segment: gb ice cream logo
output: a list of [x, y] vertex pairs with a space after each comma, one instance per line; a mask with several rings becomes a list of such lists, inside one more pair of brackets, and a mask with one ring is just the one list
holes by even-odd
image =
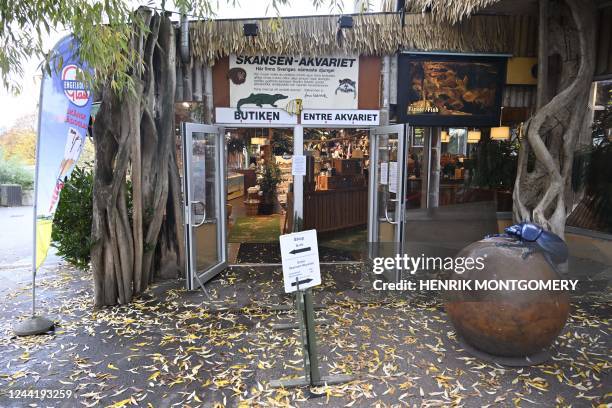
[[75, 65], [68, 65], [62, 69], [62, 81], [64, 93], [71, 102], [77, 106], [81, 107], [86, 105], [90, 97], [90, 92], [82, 81], [77, 80], [78, 73], [82, 71]]

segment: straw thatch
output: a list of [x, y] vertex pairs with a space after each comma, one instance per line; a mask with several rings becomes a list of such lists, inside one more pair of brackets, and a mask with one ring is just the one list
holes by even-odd
[[408, 49], [429, 51], [440, 50], [463, 52], [507, 52], [512, 49], [513, 33], [513, 26], [507, 16], [477, 16], [455, 25], [441, 24], [430, 14], [409, 14], [405, 16], [405, 23], [403, 28], [398, 13], [379, 13], [355, 15], [353, 29], [338, 30], [338, 16], [323, 16], [281, 19], [271, 19], [249, 20], [259, 23], [259, 34], [255, 37], [244, 37], [243, 30], [244, 20], [199, 21], [190, 23], [191, 51], [194, 58], [213, 65], [216, 59], [232, 54], [254, 55], [263, 54], [307, 55], [327, 55], [337, 53], [351, 53], [363, 55], [390, 55], [401, 49]]
[[454, 24], [475, 13], [487, 7], [496, 4], [502, 0], [413, 0], [408, 3], [409, 11], [416, 11], [421, 12], [430, 11], [435, 20], [444, 20]]

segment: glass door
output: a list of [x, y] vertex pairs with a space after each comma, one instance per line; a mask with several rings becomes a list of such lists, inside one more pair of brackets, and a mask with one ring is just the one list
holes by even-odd
[[225, 199], [226, 195], [225, 170], [226, 157], [223, 128], [215, 126], [192, 123], [182, 123], [184, 170], [185, 239], [187, 290], [194, 290], [201, 286], [204, 290], [204, 284], [215, 276], [227, 266], [226, 223], [226, 212]]
[[[370, 152], [369, 196], [368, 237], [369, 256], [371, 260], [378, 257], [394, 257], [398, 254], [401, 254], [404, 231], [403, 216], [405, 204], [406, 134], [406, 125], [401, 124], [389, 126], [372, 128], [370, 132]], [[383, 273], [388, 281], [398, 281], [400, 277], [397, 270], [388, 270]]]

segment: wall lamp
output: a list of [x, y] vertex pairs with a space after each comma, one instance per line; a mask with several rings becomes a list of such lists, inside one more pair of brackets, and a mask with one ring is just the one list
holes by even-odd
[[243, 32], [244, 36], [249, 37], [254, 37], [258, 35], [259, 28], [257, 23], [245, 23], [243, 26]]
[[341, 16], [338, 21], [339, 27], [340, 29], [344, 29], [347, 28], [352, 29], [353, 27], [353, 17], [349, 15], [345, 16]]

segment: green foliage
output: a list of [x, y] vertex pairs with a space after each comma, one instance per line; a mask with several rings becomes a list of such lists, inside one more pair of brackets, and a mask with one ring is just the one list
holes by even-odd
[[91, 170], [86, 170], [77, 166], [63, 187], [54, 220], [52, 235], [53, 246], [58, 249], [58, 254], [73, 265], [83, 269], [88, 269], [90, 260], [93, 192], [93, 175]]
[[[21, 90], [20, 82], [24, 72], [23, 63], [31, 58], [45, 59], [44, 68], [48, 73], [55, 64], [60, 66], [64, 63], [53, 55], [46, 55], [43, 41], [59, 27], [73, 33], [79, 44], [80, 57], [95, 69], [96, 78], [87, 77], [81, 78], [93, 85], [102, 83], [109, 84], [117, 93], [134, 88], [130, 74], [134, 70], [142, 69], [143, 63], [137, 49], [132, 46], [131, 40], [135, 31], [147, 29], [143, 16], [135, 12], [138, 7], [152, 5], [149, 1], [135, 2], [124, 0], [65, 0], [61, 1], [49, 0], [17, 0], [0, 2], [0, 42], [4, 45], [0, 51], [0, 77], [5, 88], [15, 93]], [[209, 15], [212, 11], [210, 0], [174, 0], [176, 11], [202, 17]], [[162, 1], [162, 9], [167, 2]]]
[[286, 154], [293, 154], [293, 146], [292, 139], [282, 131], [274, 131], [271, 140], [272, 151], [275, 156], [282, 156]]
[[593, 125], [592, 134], [592, 145], [581, 149], [575, 153], [572, 171], [572, 187], [574, 191], [582, 191], [583, 187], [587, 196], [598, 198], [601, 209], [595, 211], [600, 214], [607, 227], [607, 231], [612, 232], [612, 165], [612, 141], [606, 136], [612, 127], [612, 89], [608, 94], [608, 99], [605, 110], [598, 116]]
[[474, 158], [468, 166], [472, 173], [471, 183], [479, 187], [493, 189], [512, 190], [515, 182], [518, 157], [519, 141], [504, 141], [492, 140], [489, 138], [482, 138], [476, 146], [476, 153]]
[[0, 146], [3, 150], [7, 159], [14, 159], [29, 165], [34, 165], [35, 161], [36, 139], [36, 134], [34, 131], [20, 130], [11, 130], [0, 137]]
[[608, 141], [594, 148], [589, 161], [588, 170], [587, 193], [601, 200], [601, 206], [602, 210], [600, 212], [608, 232], [612, 232], [612, 166], [609, 164], [612, 163], [612, 144]]
[[0, 184], [16, 184], [21, 185], [23, 190], [28, 190], [33, 188], [34, 176], [33, 171], [22, 164], [14, 157], [6, 160], [3, 152], [0, 148]]
[[274, 194], [277, 186], [282, 180], [281, 175], [281, 171], [277, 164], [269, 163], [264, 165], [262, 170], [259, 175], [258, 182], [259, 185], [264, 197], [268, 198]]
[[442, 173], [447, 176], [451, 177], [454, 176], [457, 166], [453, 163], [448, 162], [442, 169]]
[[[141, 6], [155, 6], [155, 2], [123, 0], [36, 0], [0, 1], [0, 42], [3, 46], [0, 50], [0, 79], [5, 88], [17, 94], [21, 89], [21, 79], [24, 73], [23, 63], [32, 58], [45, 60], [44, 66], [47, 72], [57, 63], [61, 67], [63, 61], [57, 60], [55, 56], [47, 54], [43, 42], [59, 27], [74, 34], [79, 43], [79, 52], [82, 60], [87, 62], [96, 72], [95, 78], [87, 76], [83, 79], [92, 85], [107, 84], [121, 96], [125, 90], [133, 90], [132, 72], [143, 69], [144, 64], [136, 48], [132, 46], [132, 38], [137, 31], [146, 32], [147, 26], [144, 16], [136, 11]], [[210, 0], [173, 0], [174, 10], [166, 9], [167, 0], [162, 0], [160, 4], [162, 11], [174, 11], [197, 18], [212, 17], [215, 13], [213, 7], [217, 3]], [[313, 0], [314, 6], [319, 7], [328, 1], [331, 10], [341, 10], [341, 2], [337, 0]], [[269, 0], [269, 7], [280, 13], [279, 7], [288, 5], [290, 0]], [[237, 0], [226, 0], [224, 3], [238, 5]]]
[[240, 136], [235, 137], [233, 136], [227, 139], [227, 145], [228, 153], [242, 153], [243, 149], [245, 145], [244, 139]]
[[[90, 250], [93, 243], [91, 239], [91, 232], [93, 212], [93, 172], [91, 163], [85, 163], [83, 167], [77, 165], [64, 185], [53, 221], [52, 244], [58, 250], [58, 254], [73, 265], [83, 269], [88, 269], [90, 260]], [[131, 226], [132, 220], [132, 193], [131, 182], [126, 182], [128, 217]]]

